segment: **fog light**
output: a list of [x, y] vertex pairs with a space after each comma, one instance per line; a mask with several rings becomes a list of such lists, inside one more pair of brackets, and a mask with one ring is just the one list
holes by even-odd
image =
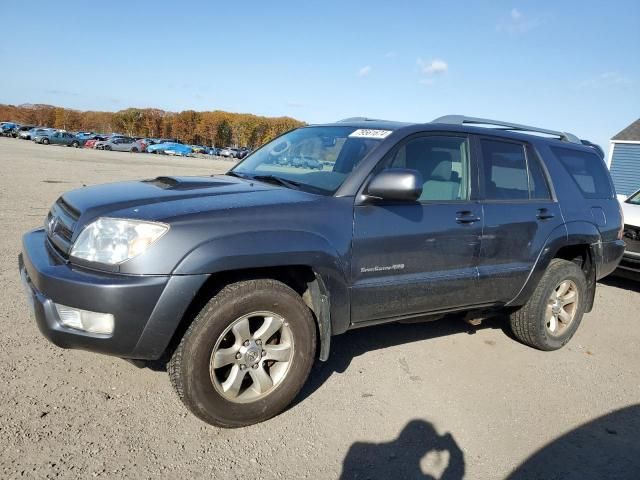
[[94, 312], [74, 308], [59, 304], [55, 304], [56, 309], [62, 325], [71, 328], [91, 333], [102, 334], [112, 334], [114, 327], [114, 315]]

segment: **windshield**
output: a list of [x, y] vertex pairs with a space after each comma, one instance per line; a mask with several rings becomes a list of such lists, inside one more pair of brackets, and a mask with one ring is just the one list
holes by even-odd
[[[360, 130], [353, 127], [332, 126], [328, 127], [306, 127], [289, 132], [267, 144], [249, 156], [232, 170], [235, 175], [266, 180], [283, 179], [286, 183], [280, 182], [286, 186], [295, 186], [301, 189], [329, 195], [336, 191], [359, 162], [390, 132], [377, 130], [373, 131]], [[379, 136], [374, 139], [374, 133]], [[368, 136], [367, 132], [374, 132]]]
[[640, 190], [634, 194], [627, 199], [626, 202], [627, 203], [638, 205], [640, 205]]

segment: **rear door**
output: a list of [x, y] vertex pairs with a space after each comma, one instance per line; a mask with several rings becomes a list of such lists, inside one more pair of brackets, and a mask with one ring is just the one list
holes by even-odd
[[481, 206], [470, 199], [471, 170], [468, 139], [465, 135], [447, 134], [419, 134], [401, 143], [382, 162], [381, 168], [408, 168], [418, 170], [424, 179], [423, 194], [417, 202], [377, 202], [356, 206], [354, 212], [354, 230], [352, 248], [352, 319], [354, 323], [440, 311], [475, 304], [479, 301], [477, 286], [477, 266], [482, 228]]
[[480, 196], [484, 219], [484, 229], [482, 234], [480, 259], [478, 267], [480, 291], [487, 302], [508, 302], [520, 291], [536, 261], [539, 254], [551, 232], [563, 224], [559, 205], [553, 197], [546, 170], [533, 147], [524, 143], [491, 137], [477, 137], [476, 148], [481, 159], [479, 175], [480, 183]]

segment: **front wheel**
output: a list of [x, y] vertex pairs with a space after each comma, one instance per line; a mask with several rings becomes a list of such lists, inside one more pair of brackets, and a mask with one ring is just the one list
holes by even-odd
[[110, 151], [112, 150], [112, 147], [109, 145], [105, 145], [104, 147], [103, 145], [103, 150]]
[[72, 147], [75, 148], [79, 148], [79, 142], [77, 141], [73, 141], [71, 144]]
[[316, 329], [310, 310], [295, 291], [278, 281], [264, 279], [238, 282], [227, 286], [208, 302], [187, 330], [169, 362], [168, 370], [171, 382], [181, 400], [190, 411], [206, 422], [220, 427], [233, 428], [257, 423], [268, 419], [284, 410], [296, 396], [306, 381], [315, 358], [316, 340]]
[[567, 343], [575, 333], [582, 319], [587, 299], [587, 285], [584, 273], [579, 266], [572, 262], [561, 259], [553, 259], [527, 303], [517, 311], [511, 314], [510, 321], [512, 333], [522, 342], [537, 349], [549, 351], [559, 349]]
[[41, 143], [46, 144], [44, 145], [48, 145], [50, 142], [49, 140], [45, 138], [46, 139], [43, 139]]

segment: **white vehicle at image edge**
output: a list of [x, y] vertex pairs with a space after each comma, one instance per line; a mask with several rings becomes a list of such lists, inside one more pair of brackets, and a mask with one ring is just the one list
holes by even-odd
[[625, 271], [640, 274], [640, 189], [625, 199], [619, 197], [624, 217], [624, 240], [626, 244], [625, 251], [618, 268]]

